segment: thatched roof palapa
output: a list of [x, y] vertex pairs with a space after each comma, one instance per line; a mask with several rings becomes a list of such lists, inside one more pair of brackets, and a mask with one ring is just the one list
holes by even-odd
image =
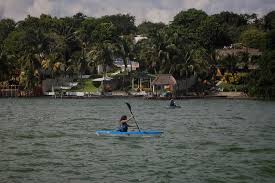
[[158, 75], [152, 82], [152, 85], [176, 85], [176, 81], [174, 77], [170, 74], [162, 74]]
[[234, 43], [236, 44], [232, 44], [229, 46], [224, 46], [224, 48], [222, 49], [217, 49], [216, 52], [218, 55], [219, 56], [224, 57], [229, 55], [233, 55], [238, 56], [243, 53], [246, 53], [250, 55], [251, 56], [260, 56], [262, 53], [259, 49], [251, 48], [245, 46], [244, 44], [240, 43]]

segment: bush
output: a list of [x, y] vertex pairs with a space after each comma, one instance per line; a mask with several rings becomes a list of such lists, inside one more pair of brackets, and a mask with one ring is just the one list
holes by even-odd
[[99, 88], [101, 84], [101, 81], [93, 81], [92, 84], [97, 88]]
[[242, 85], [237, 85], [225, 83], [223, 83], [219, 85], [219, 88], [223, 88], [223, 91], [226, 92], [233, 92], [237, 91], [239, 92], [243, 92], [247, 91], [247, 90], [246, 86]]
[[244, 83], [245, 83], [248, 77], [248, 73], [225, 73], [223, 78], [222, 79], [223, 82], [226, 83], [230, 84], [237, 85]]

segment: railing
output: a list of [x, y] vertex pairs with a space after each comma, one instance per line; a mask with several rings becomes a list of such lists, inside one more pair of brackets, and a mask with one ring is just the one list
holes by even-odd
[[0, 97], [16, 97], [20, 95], [19, 85], [11, 85], [7, 86], [0, 86]]

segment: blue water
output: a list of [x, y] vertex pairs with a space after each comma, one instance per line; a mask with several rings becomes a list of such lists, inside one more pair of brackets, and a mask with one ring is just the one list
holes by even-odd
[[[48, 99], [44, 98], [24, 99], [16, 99], [0, 99], [0, 182], [43, 182], [47, 183], [58, 182], [173, 182], [275, 182], [275, 102], [236, 100], [202, 100], [200, 99], [175, 101], [182, 108], [172, 109], [167, 109], [168, 101], [160, 101], [137, 99]], [[122, 114], [130, 115], [125, 102], [129, 102], [141, 129], [148, 130], [159, 130], [165, 132], [160, 138], [116, 137], [102, 137], [94, 135], [96, 130], [115, 129], [118, 125], [118, 120]], [[132, 125], [136, 124], [132, 120]]]

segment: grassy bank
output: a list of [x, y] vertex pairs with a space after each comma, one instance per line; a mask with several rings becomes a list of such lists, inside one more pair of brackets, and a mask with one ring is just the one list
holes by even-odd
[[92, 79], [83, 79], [82, 83], [77, 86], [77, 87], [70, 90], [70, 91], [75, 92], [97, 92], [97, 88], [94, 86], [92, 81], [90, 80]]

